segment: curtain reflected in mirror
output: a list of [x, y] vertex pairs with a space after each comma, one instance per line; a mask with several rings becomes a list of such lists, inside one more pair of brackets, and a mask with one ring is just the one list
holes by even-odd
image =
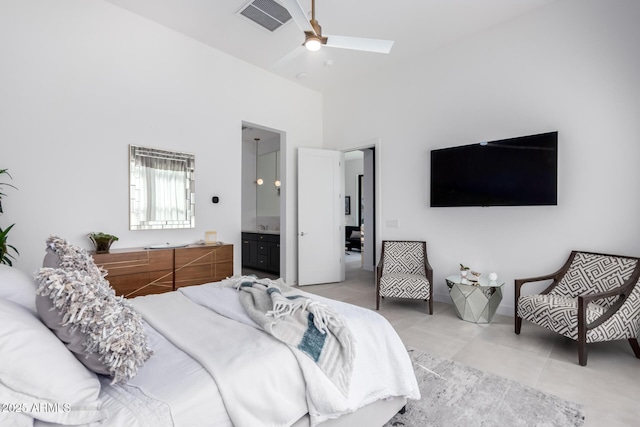
[[194, 179], [195, 163], [195, 156], [191, 154], [130, 145], [130, 230], [189, 228], [195, 228], [195, 183]]

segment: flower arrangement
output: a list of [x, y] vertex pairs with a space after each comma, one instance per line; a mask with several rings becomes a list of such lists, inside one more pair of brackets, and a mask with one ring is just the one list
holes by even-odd
[[93, 232], [86, 235], [89, 239], [94, 245], [96, 253], [108, 253], [112, 243], [120, 239], [116, 236], [101, 232]]

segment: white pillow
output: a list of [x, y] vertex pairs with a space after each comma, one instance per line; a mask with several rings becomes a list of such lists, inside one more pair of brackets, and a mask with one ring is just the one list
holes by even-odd
[[33, 278], [18, 269], [0, 263], [0, 297], [12, 301], [29, 309], [35, 313], [36, 311], [35, 300], [36, 296], [35, 293], [37, 285]]
[[95, 422], [106, 418], [106, 412], [101, 410], [99, 400], [100, 384], [96, 375], [84, 367], [52, 332], [28, 309], [8, 300], [0, 299], [0, 403], [20, 404], [22, 413], [42, 421], [53, 422], [65, 425], [74, 425]]

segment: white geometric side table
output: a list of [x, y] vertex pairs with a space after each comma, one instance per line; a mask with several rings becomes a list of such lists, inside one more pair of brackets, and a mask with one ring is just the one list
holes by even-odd
[[447, 284], [457, 315], [463, 320], [476, 323], [490, 323], [502, 299], [502, 287], [505, 282], [490, 281], [482, 276], [475, 281], [456, 275], [446, 277]]

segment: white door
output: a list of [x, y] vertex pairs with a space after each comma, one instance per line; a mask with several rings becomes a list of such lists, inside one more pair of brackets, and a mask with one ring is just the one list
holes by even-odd
[[298, 285], [305, 285], [338, 282], [344, 281], [344, 257], [345, 249], [344, 220], [344, 156], [342, 152], [308, 148], [298, 148]]

